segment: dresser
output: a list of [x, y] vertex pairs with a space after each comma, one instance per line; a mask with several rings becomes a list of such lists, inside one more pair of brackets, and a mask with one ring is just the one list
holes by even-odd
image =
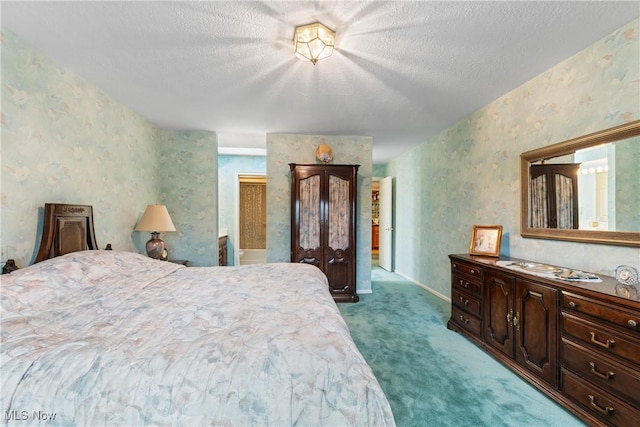
[[447, 324], [448, 328], [461, 333], [523, 378], [590, 425], [615, 426], [629, 426], [640, 425], [640, 301], [623, 293], [613, 278], [600, 276], [603, 282], [571, 282], [539, 276], [498, 265], [498, 260], [516, 264], [525, 260], [503, 257], [499, 258], [481, 257], [462, 254], [449, 256], [451, 264], [451, 317]]
[[290, 165], [291, 175], [291, 262], [312, 264], [321, 269], [327, 277], [330, 292], [336, 302], [357, 302], [359, 298], [356, 292], [356, 219], [357, 177], [358, 165], [292, 164]]

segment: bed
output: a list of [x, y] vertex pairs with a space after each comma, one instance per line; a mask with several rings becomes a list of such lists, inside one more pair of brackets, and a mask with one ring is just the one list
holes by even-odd
[[372, 371], [356, 347], [329, 291], [326, 278], [319, 269], [309, 265], [280, 263], [227, 267], [187, 267], [128, 252], [89, 249], [69, 252], [2, 276], [1, 346], [1, 404], [6, 425], [51, 423], [55, 425], [214, 425], [227, 426], [342, 425], [375, 426], [395, 425], [387, 399]]

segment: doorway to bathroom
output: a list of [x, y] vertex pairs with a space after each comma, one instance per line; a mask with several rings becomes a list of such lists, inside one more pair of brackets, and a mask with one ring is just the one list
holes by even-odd
[[262, 263], [266, 262], [266, 175], [238, 175], [238, 213], [237, 217], [238, 225], [238, 238], [239, 246], [238, 255], [238, 265], [244, 265]]

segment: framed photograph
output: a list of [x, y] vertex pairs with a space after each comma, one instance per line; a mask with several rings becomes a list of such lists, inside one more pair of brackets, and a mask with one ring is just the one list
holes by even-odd
[[500, 252], [500, 245], [502, 233], [502, 225], [473, 225], [473, 232], [470, 247], [470, 255], [483, 255], [487, 256], [498, 257]]

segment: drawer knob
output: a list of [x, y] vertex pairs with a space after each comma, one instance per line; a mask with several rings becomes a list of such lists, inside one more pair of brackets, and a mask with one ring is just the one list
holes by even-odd
[[577, 306], [577, 304], [575, 302], [571, 301], [568, 303], [569, 307], [574, 308], [578, 307]]
[[465, 319], [463, 315], [460, 315], [459, 317], [460, 321], [464, 323], [464, 324], [468, 324], [469, 323], [469, 319]]
[[637, 322], [635, 320], [631, 319], [629, 320], [627, 321], [629, 322], [627, 322], [630, 327], [635, 327], [633, 328], [637, 327]]
[[469, 302], [469, 301], [467, 298], [466, 300], [462, 297], [460, 297], [459, 300], [463, 305], [468, 306]]
[[457, 264], [453, 263], [452, 266], [455, 270], [457, 268]]
[[607, 338], [606, 342], [599, 341], [596, 336], [596, 332], [590, 332], [591, 338], [591, 342], [597, 345], [608, 349], [614, 346], [616, 341], [608, 339]]
[[475, 274], [476, 273], [475, 270], [471, 269], [470, 272], [471, 274]]
[[614, 412], [614, 408], [610, 407], [611, 406], [602, 407], [597, 404], [594, 396], [592, 395], [588, 395], [588, 396], [590, 400], [590, 405], [595, 409], [602, 414], [607, 416]]
[[589, 362], [590, 368], [590, 372], [595, 375], [603, 379], [608, 380], [614, 376], [615, 376], [615, 373], [608, 371], [605, 373], [598, 371], [594, 362]]

